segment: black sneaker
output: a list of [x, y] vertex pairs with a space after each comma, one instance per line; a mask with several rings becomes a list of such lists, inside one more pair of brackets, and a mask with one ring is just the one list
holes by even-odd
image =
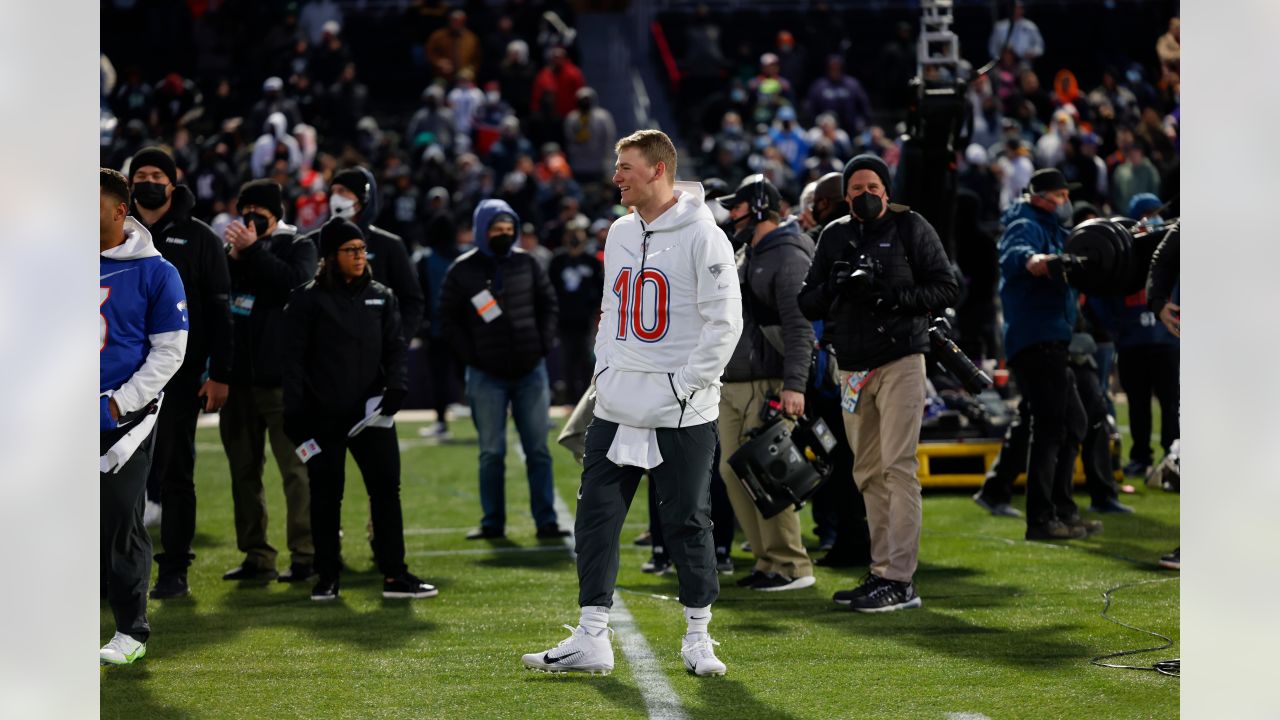
[[388, 599], [403, 598], [428, 598], [436, 596], [438, 592], [436, 587], [425, 582], [407, 571], [394, 578], [384, 578], [383, 597]]
[[633, 540], [633, 544], [640, 546], [648, 546], [652, 545], [652, 535], [648, 530], [639, 535]]
[[842, 605], [849, 605], [854, 601], [866, 596], [870, 591], [883, 581], [883, 579], [868, 571], [862, 578], [858, 586], [848, 590], [837, 591], [832, 598], [835, 603]]
[[338, 599], [339, 595], [339, 580], [337, 576], [329, 578], [321, 578], [314, 587], [311, 593], [311, 600], [316, 601], [330, 601]]
[[716, 568], [718, 573], [728, 576], [733, 574], [734, 570], [734, 564], [727, 550], [719, 551], [716, 552]]
[[246, 562], [224, 573], [221, 579], [229, 581], [269, 581], [278, 578], [278, 572], [272, 568], [263, 568]]
[[849, 605], [852, 610], [865, 613], [882, 613], [921, 607], [922, 602], [915, 590], [913, 583], [880, 579], [878, 583], [865, 595], [851, 601]]
[[190, 591], [185, 573], [159, 576], [150, 594], [151, 599], [169, 599], [183, 597], [189, 595]]
[[287, 583], [300, 583], [309, 581], [317, 577], [317, 573], [312, 564], [308, 563], [293, 563], [285, 573], [279, 575], [278, 582]]
[[1180, 570], [1180, 548], [1175, 548], [1175, 550], [1168, 554], [1162, 556], [1159, 562], [1160, 567], [1175, 570]]
[[743, 578], [739, 579], [735, 584], [739, 587], [751, 587], [765, 578], [767, 574], [759, 570], [753, 569], [752, 572]]
[[775, 592], [795, 590], [811, 587], [815, 584], [816, 579], [813, 575], [796, 577], [794, 578], [781, 573], [769, 573], [750, 587], [752, 591]]
[[1086, 536], [1092, 535], [1103, 531], [1103, 521], [1095, 520], [1086, 520], [1077, 514], [1067, 518], [1062, 519], [1062, 522], [1070, 528], [1082, 528]]
[[1087, 533], [1083, 527], [1069, 526], [1058, 520], [1054, 519], [1041, 524], [1028, 526], [1024, 536], [1026, 540], [1059, 540], [1080, 539], [1085, 537]]
[[572, 535], [571, 531], [562, 528], [555, 524], [549, 524], [537, 528], [536, 535], [536, 539], [561, 539]]
[[641, 571], [645, 573], [657, 575], [664, 575], [672, 570], [672, 566], [670, 558], [665, 552], [656, 552], [651, 555], [650, 559], [641, 565]]
[[505, 530], [501, 528], [482, 525], [466, 534], [465, 538], [468, 540], [491, 539], [501, 539], [505, 538]]

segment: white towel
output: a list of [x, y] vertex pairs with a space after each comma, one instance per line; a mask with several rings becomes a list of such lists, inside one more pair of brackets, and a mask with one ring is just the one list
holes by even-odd
[[114, 473], [124, 466], [141, 445], [150, 435], [155, 426], [163, 399], [164, 393], [159, 393], [155, 410], [151, 412], [131, 430], [123, 435], [107, 452], [100, 457], [100, 473]]
[[640, 428], [619, 424], [613, 441], [607, 453], [607, 458], [618, 466], [633, 466], [651, 470], [664, 462], [659, 449], [655, 428]]

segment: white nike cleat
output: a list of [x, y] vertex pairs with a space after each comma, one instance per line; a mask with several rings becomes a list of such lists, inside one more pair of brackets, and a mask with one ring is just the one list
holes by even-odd
[[607, 675], [613, 670], [614, 664], [613, 651], [611, 643], [612, 629], [602, 632], [597, 636], [590, 635], [583, 627], [565, 626], [572, 634], [553, 648], [544, 652], [526, 654], [522, 656], [522, 662], [529, 669], [553, 673], [577, 672], [582, 673]]
[[130, 664], [146, 655], [146, 645], [127, 635], [117, 632], [109, 642], [100, 649], [100, 664], [107, 665], [119, 665]]
[[720, 643], [711, 638], [708, 633], [697, 633], [685, 636], [682, 642], [681, 656], [687, 670], [699, 676], [725, 675], [727, 669], [725, 664], [716, 657], [714, 650]]

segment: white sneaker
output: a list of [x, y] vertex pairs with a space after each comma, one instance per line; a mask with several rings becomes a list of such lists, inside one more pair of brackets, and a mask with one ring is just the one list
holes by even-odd
[[712, 638], [706, 633], [686, 634], [682, 642], [681, 656], [687, 670], [699, 676], [725, 675], [727, 669], [724, 663], [717, 658], [714, 651], [714, 646], [721, 644]]
[[522, 655], [522, 661], [527, 668], [552, 673], [579, 672], [591, 674], [607, 675], [613, 670], [614, 664], [613, 651], [611, 643], [612, 628], [593, 637], [584, 628], [564, 625], [571, 632], [570, 636], [548, 651]]
[[149, 529], [158, 527], [161, 523], [162, 510], [162, 506], [158, 503], [148, 500], [145, 501], [143, 520], [144, 527]]
[[127, 635], [117, 632], [109, 642], [100, 649], [100, 664], [107, 665], [119, 665], [130, 664], [146, 655], [146, 645]]

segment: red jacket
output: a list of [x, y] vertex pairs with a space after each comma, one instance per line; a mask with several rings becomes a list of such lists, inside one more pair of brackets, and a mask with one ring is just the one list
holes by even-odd
[[534, 80], [531, 102], [531, 112], [538, 113], [541, 104], [543, 93], [551, 93], [554, 99], [553, 105], [556, 116], [562, 120], [576, 107], [576, 92], [586, 85], [581, 70], [566, 58], [558, 72], [550, 65], [539, 71]]

